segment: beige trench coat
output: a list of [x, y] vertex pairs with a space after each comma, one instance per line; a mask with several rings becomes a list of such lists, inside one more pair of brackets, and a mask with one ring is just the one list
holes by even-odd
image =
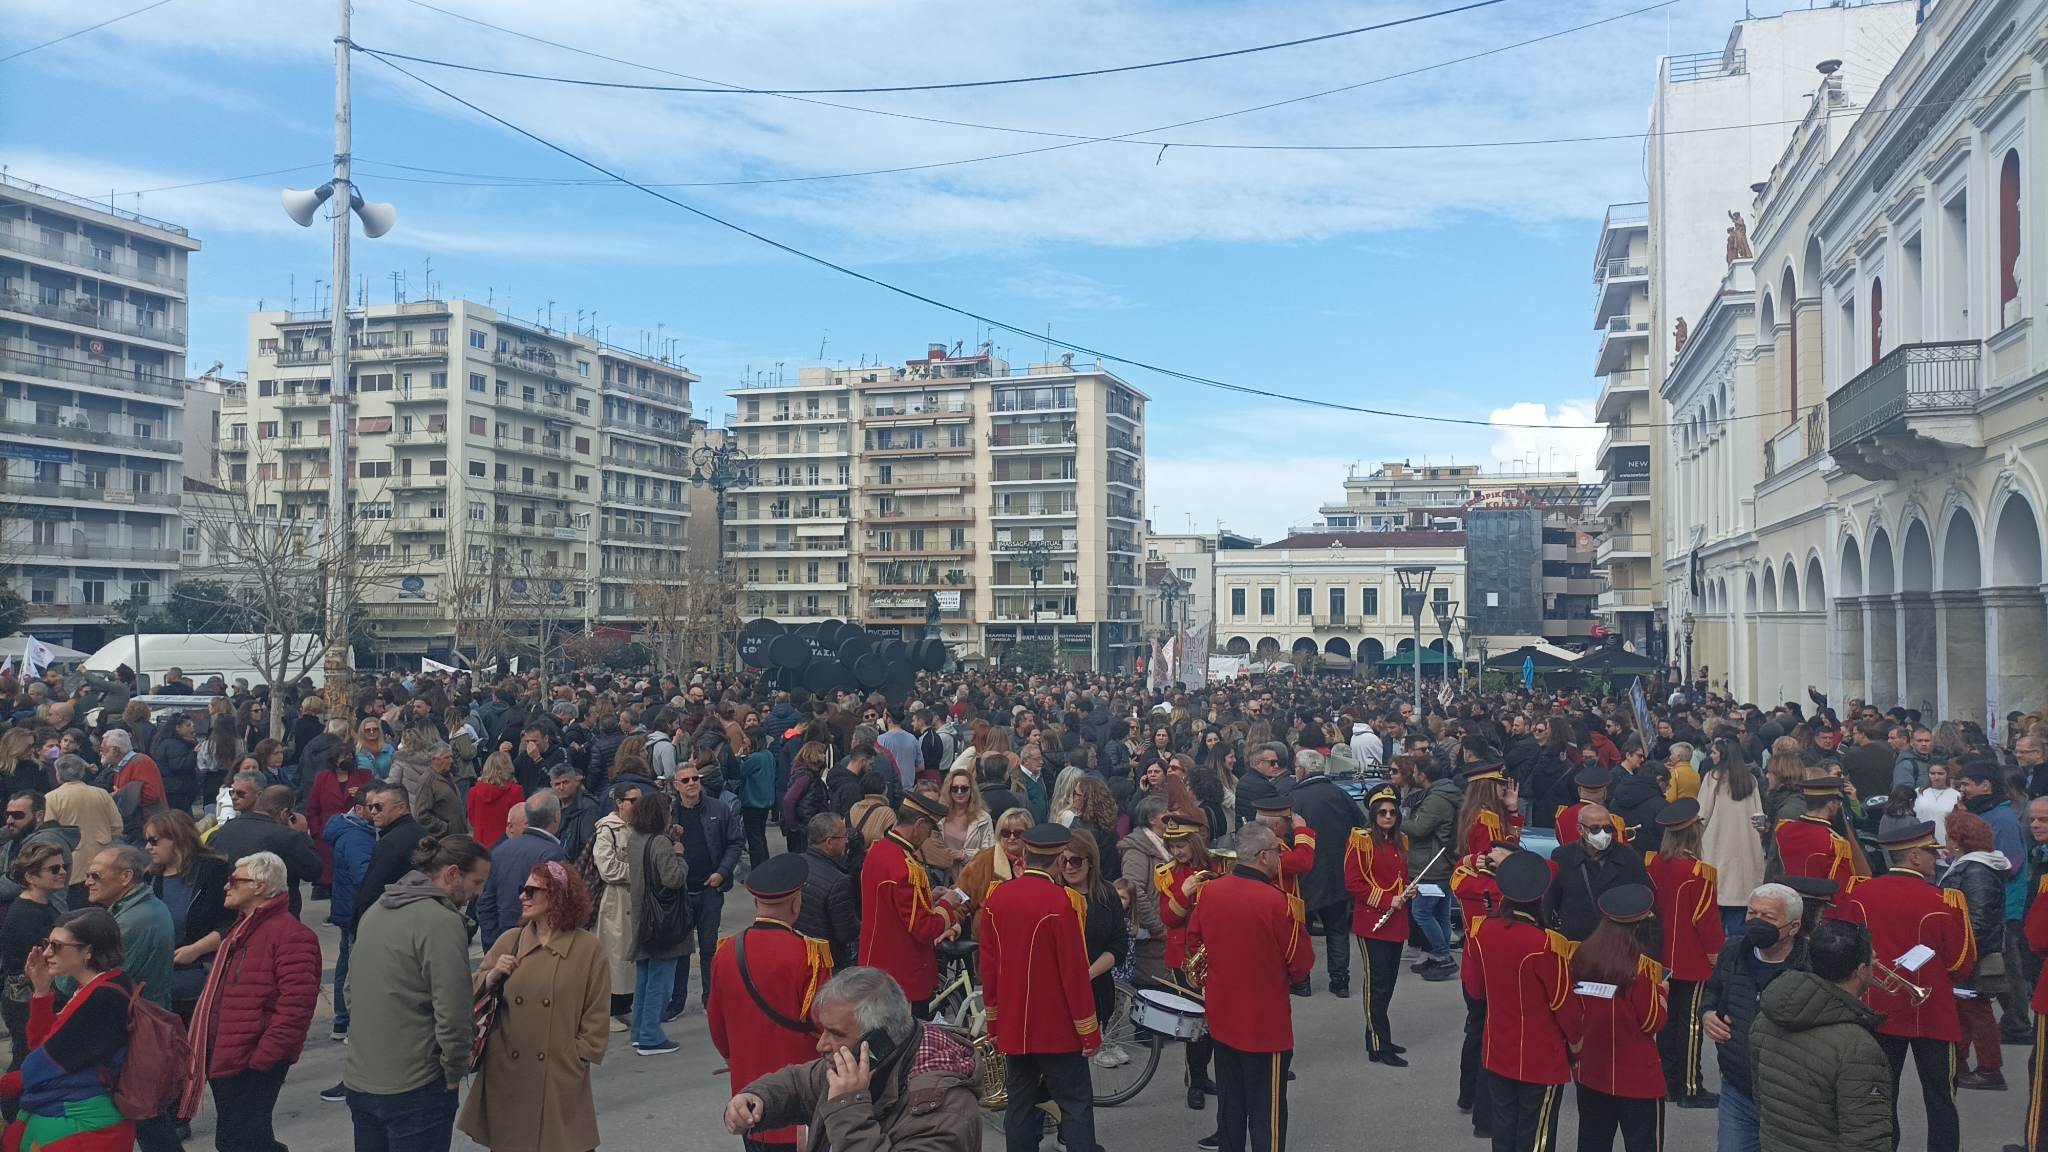
[[1763, 796], [1760, 786], [1740, 802], [1729, 797], [1720, 777], [1710, 771], [1704, 775], [1698, 797], [1704, 824], [1700, 858], [1717, 870], [1717, 903], [1724, 908], [1746, 906], [1751, 892], [1766, 879], [1765, 858], [1761, 837], [1752, 823], [1752, 817], [1763, 814]]
[[616, 812], [602, 817], [596, 825], [593, 847], [593, 860], [603, 884], [596, 926], [597, 935], [609, 962], [612, 995], [630, 995], [634, 992], [635, 976], [631, 953], [633, 919], [630, 889], [631, 857], [629, 850], [632, 833]]
[[485, 956], [472, 984], [480, 995], [485, 975], [503, 954], [517, 954], [520, 964], [504, 984], [504, 1000], [458, 1123], [462, 1131], [491, 1152], [588, 1152], [598, 1146], [598, 1127], [591, 1086], [591, 1068], [603, 1060], [609, 1041], [609, 982], [605, 951], [595, 936], [585, 931], [561, 932], [543, 946], [531, 925], [506, 932]]

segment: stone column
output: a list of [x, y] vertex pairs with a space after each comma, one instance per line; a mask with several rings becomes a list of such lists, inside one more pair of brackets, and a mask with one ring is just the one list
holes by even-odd
[[1839, 711], [1849, 698], [1867, 698], [1863, 611], [1861, 599], [1854, 597], [1841, 597], [1834, 600], [1834, 626], [1832, 658], [1837, 679], [1830, 696]]
[[1827, 616], [1824, 612], [1802, 614], [1802, 621], [1796, 632], [1799, 649], [1798, 658], [1790, 665], [1797, 674], [1796, 682], [1790, 685], [1785, 700], [1807, 702], [1806, 688], [1810, 685], [1826, 691], [1827, 679]]
[[1768, 616], [1760, 612], [1749, 612], [1746, 618], [1750, 639], [1748, 693], [1740, 698], [1761, 703], [1768, 698], [1778, 675], [1776, 664], [1778, 650], [1773, 622]]
[[1906, 708], [1921, 710], [1923, 717], [1945, 717], [1949, 714], [1938, 711], [1939, 677], [1937, 663], [1940, 644], [1933, 595], [1923, 592], [1909, 592], [1896, 595], [1897, 640], [1903, 690], [1902, 703]]
[[1987, 680], [1985, 613], [1980, 591], [1973, 590], [1933, 592], [1935, 607], [1937, 675], [1940, 692], [1935, 716], [1942, 719], [1973, 720], [1984, 722]]
[[1896, 617], [1892, 596], [1887, 595], [1871, 595], [1863, 598], [1868, 664], [1868, 694], [1865, 699], [1883, 711], [1900, 703], [1899, 684], [1899, 656]]
[[1986, 648], [1988, 675], [1987, 706], [2003, 720], [2003, 714], [2011, 710], [2032, 711], [2048, 703], [2048, 604], [2038, 587], [1986, 588], [1982, 594], [1985, 610]]

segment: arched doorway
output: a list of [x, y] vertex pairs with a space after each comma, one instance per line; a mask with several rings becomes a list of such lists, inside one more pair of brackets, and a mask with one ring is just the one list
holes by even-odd
[[1984, 591], [1987, 635], [1993, 652], [1990, 664], [1993, 693], [1988, 705], [1997, 714], [2012, 709], [2030, 710], [2040, 707], [2048, 693], [2048, 669], [2043, 669], [2048, 650], [2043, 638], [2048, 622], [2041, 591], [2042, 553], [2039, 521], [2031, 504], [2019, 492], [2009, 492], [1996, 510], [1991, 542], [1990, 579]]
[[1866, 700], [1887, 710], [1901, 702], [1899, 655], [1895, 593], [1895, 560], [1888, 533], [1880, 527], [1871, 534], [1865, 557], [1865, 576], [1867, 592], [1863, 600], [1868, 676]]
[[1250, 655], [1251, 645], [1249, 639], [1243, 636], [1236, 636], [1229, 639], [1225, 645], [1226, 654], [1236, 656]]
[[1385, 651], [1383, 643], [1375, 638], [1366, 638], [1361, 642], [1359, 650], [1361, 663], [1369, 667], [1376, 664], [1385, 657]]
[[1924, 523], [1916, 517], [1907, 522], [1901, 542], [1897, 610], [1903, 706], [1920, 710], [1924, 716], [1939, 715], [1939, 643], [1933, 596], [1933, 555], [1930, 537]]
[[1940, 718], [1986, 720], [1987, 656], [1979, 525], [1965, 508], [1955, 508], [1943, 525], [1935, 591], [1938, 663], [1941, 693], [1937, 713]]
[[1342, 637], [1333, 637], [1324, 643], [1324, 651], [1328, 654], [1349, 658], [1353, 655], [1350, 642]]
[[1269, 662], [1278, 658], [1281, 650], [1279, 640], [1274, 637], [1268, 636], [1260, 639], [1256, 644], [1254, 654], [1257, 661]]
[[1298, 663], [1302, 662], [1318, 653], [1319, 647], [1312, 637], [1300, 637], [1295, 640], [1291, 647], [1291, 658]]
[[1866, 684], [1863, 606], [1860, 598], [1863, 590], [1863, 569], [1860, 548], [1853, 537], [1844, 536], [1839, 559], [1831, 656], [1844, 697], [1865, 698]]

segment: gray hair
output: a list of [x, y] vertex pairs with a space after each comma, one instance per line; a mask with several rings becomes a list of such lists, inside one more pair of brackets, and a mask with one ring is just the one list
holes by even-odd
[[1322, 775], [1327, 771], [1328, 759], [1323, 753], [1311, 748], [1303, 748], [1294, 755], [1294, 763], [1297, 770], [1305, 775]]
[[86, 780], [91, 772], [90, 765], [78, 754], [66, 754], [59, 757], [54, 766], [54, 770], [60, 782], [80, 782]]
[[126, 844], [113, 844], [104, 849], [102, 854], [112, 854], [116, 867], [133, 874], [137, 883], [145, 882], [150, 859], [140, 848]]
[[444, 741], [438, 741], [432, 745], [428, 751], [429, 762], [437, 760], [444, 756], [453, 757], [454, 751], [451, 745]]
[[836, 834], [845, 824], [844, 819], [834, 812], [827, 811], [814, 814], [805, 825], [805, 837], [808, 844], [814, 845]]
[[898, 1046], [907, 1042], [916, 1026], [907, 998], [895, 979], [878, 968], [859, 966], [840, 971], [817, 993], [813, 1002], [814, 1012], [829, 1005], [850, 1007], [854, 1014], [857, 1027], [862, 1034], [879, 1030]]
[[1750, 896], [1751, 901], [1761, 897], [1777, 900], [1788, 923], [1802, 920], [1804, 910], [1802, 898], [1797, 891], [1786, 885], [1773, 882], [1760, 885], [1753, 890]]
[[551, 715], [557, 719], [574, 720], [577, 714], [577, 706], [571, 702], [564, 700], [558, 700], [549, 709]]
[[1154, 793], [1145, 796], [1136, 802], [1132, 811], [1133, 827], [1148, 828], [1164, 814], [1168, 805], [1165, 795]]
[[1289, 749], [1285, 743], [1275, 741], [1255, 746], [1249, 759], [1255, 759], [1259, 754], [1270, 753], [1274, 755], [1280, 764], [1285, 765], [1289, 760]]
[[103, 742], [110, 743], [122, 754], [133, 751], [133, 745], [132, 736], [127, 731], [119, 729], [109, 729], [102, 738]]
[[1279, 845], [1278, 837], [1273, 831], [1262, 824], [1252, 822], [1237, 829], [1235, 846], [1239, 861], [1247, 863], [1260, 853]]
[[542, 789], [526, 800], [525, 806], [530, 826], [546, 831], [551, 831], [559, 824], [561, 816], [561, 807], [559, 798], [550, 790]]
[[1673, 761], [1683, 761], [1689, 764], [1693, 762], [1695, 750], [1689, 742], [1680, 741], [1672, 743], [1667, 754], [1667, 759]]
[[287, 868], [283, 860], [275, 853], [263, 851], [250, 854], [235, 863], [233, 870], [242, 872], [247, 878], [257, 883], [265, 900], [285, 890], [287, 882]]
[[260, 793], [267, 785], [267, 779], [261, 772], [251, 771], [237, 772], [233, 778], [233, 783], [245, 783], [254, 786]]

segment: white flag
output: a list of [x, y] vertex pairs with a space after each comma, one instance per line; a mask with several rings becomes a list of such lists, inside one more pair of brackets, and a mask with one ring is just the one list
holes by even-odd
[[48, 667], [55, 657], [48, 645], [31, 636], [26, 638], [22, 660], [23, 671], [26, 678], [38, 678], [44, 669]]
[[0, 659], [0, 675], [12, 674], [14, 670], [13, 656], [9, 655]]
[[422, 672], [436, 672], [454, 674], [461, 674], [464, 670], [457, 667], [427, 658], [422, 658]]

